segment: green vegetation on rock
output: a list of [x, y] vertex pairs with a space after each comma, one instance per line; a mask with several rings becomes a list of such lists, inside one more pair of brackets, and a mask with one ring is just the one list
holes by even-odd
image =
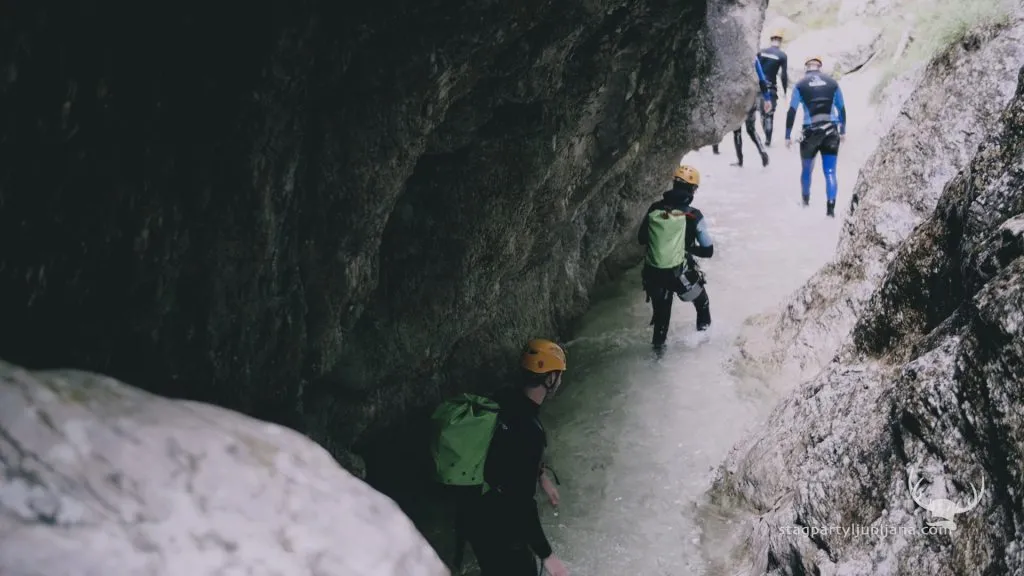
[[802, 30], [812, 30], [830, 27], [838, 24], [838, 16], [842, 2], [838, 0], [779, 0], [770, 2], [768, 9], [768, 13], [779, 15], [789, 19]]
[[[872, 100], [877, 102], [888, 85], [897, 77], [920, 64], [929, 61], [949, 48], [965, 40], [972, 31], [1003, 26], [1010, 22], [1015, 2], [1011, 0], [974, 0], [965, 3], [959, 0], [917, 0], [901, 3], [894, 9], [896, 18], [884, 18], [884, 54], [890, 60], [872, 92]], [[909, 31], [910, 37], [905, 46], [900, 46], [904, 33]]]
[[875, 0], [865, 0], [860, 9], [850, 10], [851, 6], [841, 0], [773, 0], [768, 9], [768, 20], [773, 17], [791, 22], [787, 29], [791, 38], [813, 31], [849, 23], [851, 16], [843, 16], [844, 22], [840, 22], [840, 14], [862, 14], [851, 18], [882, 30], [881, 50], [876, 54], [877, 61], [885, 63], [879, 79], [872, 92], [872, 101], [878, 102], [892, 81], [967, 38], [971, 31], [999, 27], [1007, 24], [1020, 0]]

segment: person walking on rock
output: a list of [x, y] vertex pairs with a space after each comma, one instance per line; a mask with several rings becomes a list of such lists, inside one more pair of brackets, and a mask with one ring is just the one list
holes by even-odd
[[806, 59], [805, 76], [794, 86], [786, 122], [786, 147], [791, 146], [791, 134], [798, 107], [803, 109], [803, 126], [800, 144], [800, 154], [802, 163], [801, 186], [803, 206], [809, 206], [811, 178], [816, 155], [820, 152], [827, 194], [826, 215], [833, 218], [837, 191], [837, 180], [836, 176], [837, 158], [841, 142], [845, 140], [847, 116], [842, 90], [834, 79], [821, 71], [822, 59], [817, 56]]
[[770, 38], [771, 45], [758, 53], [758, 59], [767, 82], [767, 86], [770, 97], [771, 108], [761, 112], [762, 124], [765, 136], [765, 146], [770, 147], [773, 133], [774, 117], [778, 101], [778, 81], [781, 74], [781, 85], [784, 96], [787, 94], [789, 82], [788, 75], [788, 56], [781, 48], [784, 31], [776, 30]]
[[[755, 119], [759, 103], [759, 99], [755, 96], [755, 100], [750, 107], [744, 124], [748, 135], [755, 145], [761, 158], [763, 167], [769, 164], [769, 157], [755, 129]], [[768, 82], [758, 58], [754, 58], [754, 65], [758, 78], [759, 88], [763, 102], [762, 107], [765, 112], [769, 111], [771, 104], [771, 98], [768, 88]], [[737, 162], [731, 165], [742, 167], [743, 162], [741, 126], [736, 128], [733, 133], [733, 137], [737, 158]]]
[[487, 489], [470, 515], [467, 538], [479, 563], [482, 576], [538, 576], [537, 557], [550, 576], [568, 576], [569, 572], [561, 560], [554, 554], [540, 522], [538, 507], [534, 497], [538, 483], [542, 486], [552, 504], [557, 504], [559, 495], [542, 462], [543, 453], [547, 443], [545, 430], [538, 417], [540, 405], [557, 391], [567, 365], [564, 350], [551, 340], [535, 339], [528, 342], [521, 357], [521, 370], [517, 384], [495, 395], [500, 408], [484, 467], [484, 477]]
[[674, 294], [683, 301], [693, 302], [697, 313], [697, 331], [705, 331], [711, 324], [709, 298], [704, 288], [705, 280], [692, 257], [709, 258], [713, 256], [714, 246], [702, 213], [690, 205], [700, 182], [699, 172], [691, 166], [679, 165], [674, 172], [672, 189], [663, 193], [663, 198], [649, 207], [637, 233], [638, 243], [647, 247], [642, 275], [643, 288], [653, 310], [651, 323], [654, 327], [652, 343], [656, 350], [661, 350], [667, 338]]

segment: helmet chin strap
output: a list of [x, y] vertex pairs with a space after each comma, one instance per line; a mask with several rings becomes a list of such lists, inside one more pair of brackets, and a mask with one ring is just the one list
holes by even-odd
[[545, 389], [545, 398], [549, 397], [557, 386], [558, 379], [556, 376], [553, 381], [549, 383], [548, 377], [547, 379], [546, 377], [543, 386]]

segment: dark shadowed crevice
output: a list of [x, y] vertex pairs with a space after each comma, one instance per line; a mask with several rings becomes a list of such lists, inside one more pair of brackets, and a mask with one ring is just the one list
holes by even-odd
[[844, 72], [843, 75], [846, 76], [854, 73], [862, 69], [866, 66], [871, 63], [878, 52], [872, 51], [862, 62], [856, 65], [849, 70]]

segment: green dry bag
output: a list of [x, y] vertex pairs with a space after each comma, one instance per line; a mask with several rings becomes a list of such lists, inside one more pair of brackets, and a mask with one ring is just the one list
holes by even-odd
[[456, 486], [484, 485], [484, 466], [489, 448], [497, 423], [499, 405], [489, 398], [464, 393], [441, 404], [434, 412], [431, 418], [435, 428], [432, 451], [436, 472], [436, 479], [442, 484]]
[[676, 209], [657, 209], [648, 214], [648, 224], [649, 236], [647, 246], [646, 263], [652, 267], [662, 269], [668, 269], [677, 267], [683, 263], [685, 259], [686, 212]]

